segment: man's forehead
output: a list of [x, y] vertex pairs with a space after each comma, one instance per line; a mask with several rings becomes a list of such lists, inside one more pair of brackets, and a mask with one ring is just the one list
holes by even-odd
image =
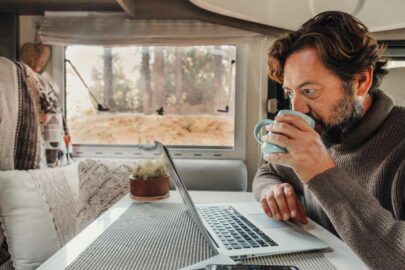
[[317, 83], [322, 79], [322, 75], [330, 72], [323, 64], [316, 49], [312, 48], [304, 48], [290, 55], [287, 59], [284, 66], [283, 83], [283, 87], [287, 88], [292, 87], [301, 87], [309, 84], [313, 84]]

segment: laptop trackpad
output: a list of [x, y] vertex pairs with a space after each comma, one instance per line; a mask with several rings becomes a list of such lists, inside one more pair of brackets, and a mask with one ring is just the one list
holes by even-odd
[[284, 222], [275, 220], [263, 214], [248, 214], [249, 219], [258, 224], [264, 228], [284, 228], [290, 226], [289, 224]]

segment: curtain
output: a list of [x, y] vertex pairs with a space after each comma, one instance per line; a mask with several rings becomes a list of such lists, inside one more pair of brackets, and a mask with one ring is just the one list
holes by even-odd
[[212, 44], [216, 42], [225, 42], [228, 40], [251, 37], [259, 34], [247, 31], [229, 27], [195, 20], [134, 20], [124, 13], [118, 12], [46, 12], [38, 33], [42, 42], [53, 45], [58, 45], [65, 46], [74, 44], [87, 45], [120, 46], [139, 44], [160, 45], [158, 44], [173, 45], [185, 45], [198, 43], [201, 44]]

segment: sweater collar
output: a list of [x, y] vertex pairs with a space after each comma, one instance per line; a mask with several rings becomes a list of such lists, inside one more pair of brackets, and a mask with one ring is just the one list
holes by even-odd
[[340, 144], [333, 146], [334, 149], [339, 150], [343, 150], [351, 148], [359, 144], [365, 140], [379, 128], [383, 123], [389, 114], [394, 105], [392, 99], [388, 96], [382, 91], [378, 90], [373, 96], [373, 101], [371, 106], [359, 123], [349, 130]]

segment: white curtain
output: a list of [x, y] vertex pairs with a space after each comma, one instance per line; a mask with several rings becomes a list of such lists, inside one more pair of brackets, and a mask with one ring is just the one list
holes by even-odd
[[173, 45], [185, 45], [198, 43], [201, 44], [212, 44], [216, 42], [225, 42], [228, 40], [251, 37], [259, 34], [247, 31], [229, 27], [195, 20], [134, 20], [124, 13], [116, 12], [103, 13], [97, 12], [47, 12], [39, 30], [39, 35], [43, 43], [54, 45], [60, 45], [64, 46], [73, 44], [114, 46], [140, 44], [149, 44], [156, 45], [160, 44]]

